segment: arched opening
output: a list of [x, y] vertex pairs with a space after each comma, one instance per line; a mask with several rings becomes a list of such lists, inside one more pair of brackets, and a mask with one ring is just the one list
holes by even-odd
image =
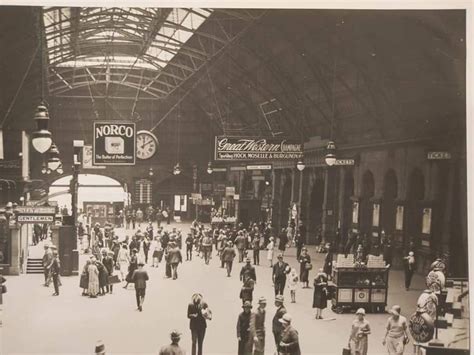
[[[129, 203], [129, 194], [125, 192], [121, 184], [116, 180], [107, 176], [92, 174], [79, 174], [78, 202], [77, 206], [79, 214], [83, 212], [91, 218], [92, 224], [97, 222], [102, 225], [108, 220], [119, 225], [122, 223], [118, 219], [119, 212]], [[69, 175], [60, 178], [52, 183], [49, 190], [49, 201], [56, 202], [61, 212], [65, 215], [71, 215], [71, 195], [69, 192], [69, 184], [73, 176]]]
[[362, 234], [370, 234], [371, 229], [372, 225], [372, 215], [373, 215], [371, 198], [374, 196], [375, 186], [373, 174], [368, 170], [363, 174], [362, 184], [360, 206], [360, 224], [359, 229]]
[[289, 215], [289, 210], [291, 207], [291, 197], [292, 181], [291, 177], [287, 174], [283, 188], [281, 200], [280, 227], [284, 227], [288, 225]]
[[381, 209], [381, 228], [385, 231], [386, 235], [392, 235], [395, 229], [396, 207], [396, 200], [398, 192], [398, 184], [396, 174], [394, 170], [390, 169], [385, 175], [384, 179], [383, 192], [383, 197]]
[[[417, 168], [411, 172], [408, 182], [407, 197], [407, 209], [405, 215], [405, 224], [406, 228], [405, 241], [405, 246], [413, 247], [415, 248], [419, 247], [422, 222], [422, 207], [420, 203], [424, 198], [425, 186], [423, 173]], [[406, 245], [411, 242], [414, 245]]]
[[324, 180], [320, 179], [316, 179], [313, 185], [312, 190], [310, 197], [309, 211], [308, 216], [308, 227], [310, 242], [313, 243], [319, 242], [316, 239], [318, 229], [322, 228], [323, 203], [324, 199]]
[[343, 207], [344, 211], [343, 213], [344, 219], [342, 224], [341, 235], [343, 241], [345, 244], [345, 239], [344, 239], [352, 225], [352, 213], [353, 203], [351, 198], [354, 194], [354, 182], [353, 171], [349, 170], [345, 172], [346, 176], [345, 175], [344, 196], [344, 203]]

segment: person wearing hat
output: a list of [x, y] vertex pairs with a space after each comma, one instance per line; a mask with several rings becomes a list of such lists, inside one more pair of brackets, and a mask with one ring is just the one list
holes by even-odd
[[[281, 233], [280, 231], [279, 239], [279, 243], [278, 248], [281, 254], [283, 255], [286, 249], [287, 244], [289, 239], [288, 238], [288, 233], [286, 229], [284, 228], [283, 227]], [[291, 228], [290, 226], [289, 228]]]
[[391, 315], [387, 322], [386, 329], [386, 333], [382, 343], [386, 346], [389, 355], [403, 355], [405, 346], [408, 342], [408, 326], [407, 319], [403, 316], [401, 316], [401, 306], [395, 305], [391, 307], [389, 312]]
[[44, 284], [45, 287], [49, 287], [50, 279], [50, 271], [49, 267], [51, 264], [53, 257], [52, 249], [47, 245], [45, 243], [44, 248], [44, 254], [42, 260], [42, 261], [44, 276], [45, 283]]
[[96, 298], [98, 293], [99, 293], [99, 272], [96, 263], [97, 260], [95, 256], [91, 256], [90, 258], [90, 262], [87, 268], [88, 278], [88, 287], [87, 292], [90, 298]]
[[126, 285], [122, 288], [127, 288], [129, 284], [133, 282], [132, 279], [133, 274], [136, 269], [137, 269], [138, 265], [137, 252], [139, 251], [136, 249], [131, 249], [131, 253], [129, 266], [128, 269], [128, 273], [126, 277]]
[[205, 264], [208, 265], [211, 257], [212, 251], [212, 239], [209, 231], [206, 231], [203, 236], [201, 242], [201, 249], [203, 253]]
[[227, 273], [227, 277], [230, 277], [231, 275], [233, 261], [236, 255], [236, 254], [231, 241], [230, 242], [229, 240], [227, 245], [222, 252], [221, 257], [226, 267]]
[[237, 236], [234, 241], [235, 246], [237, 247], [239, 258], [239, 263], [242, 263], [244, 260], [244, 256], [246, 241], [246, 237], [245, 237], [243, 232], [241, 231], [239, 231]]
[[313, 305], [313, 308], [316, 308], [316, 312], [315, 319], [322, 319], [322, 313], [323, 309], [327, 308], [327, 293], [328, 279], [326, 274], [324, 273], [323, 269], [319, 269], [319, 271], [314, 281]]
[[96, 345], [95, 348], [95, 355], [104, 355], [106, 354], [105, 350], [105, 346], [102, 340], [99, 340]]
[[196, 355], [196, 349], [197, 351], [197, 355], [203, 355], [203, 343], [206, 331], [207, 326], [207, 322], [204, 316], [202, 311], [203, 307], [203, 295], [197, 293], [192, 296], [192, 302], [188, 306], [187, 315], [190, 320], [190, 328], [192, 336], [192, 355]]
[[258, 232], [254, 234], [254, 236], [252, 240], [253, 258], [254, 259], [253, 262], [254, 265], [259, 265], [260, 258], [260, 254], [261, 244], [260, 246], [261, 236]]
[[279, 321], [287, 311], [284, 305], [284, 297], [281, 295], [277, 295], [275, 298], [275, 307], [277, 308], [272, 322], [272, 330], [274, 337], [275, 343], [277, 350], [280, 343], [282, 329], [283, 329], [282, 325]]
[[274, 238], [272, 237], [270, 237], [266, 248], [267, 250], [267, 260], [269, 261], [270, 267], [273, 267], [273, 257], [275, 244], [274, 242]]
[[59, 281], [60, 267], [60, 263], [57, 250], [53, 250], [53, 258], [49, 267], [55, 291], [53, 295], [54, 296], [59, 296], [59, 287], [60, 283]]
[[192, 233], [188, 233], [186, 239], [185, 238], [186, 250], [186, 261], [191, 261], [192, 259], [192, 250], [194, 241], [193, 238]]
[[121, 281], [125, 281], [126, 272], [128, 272], [128, 268], [130, 263], [130, 256], [128, 248], [127, 243], [122, 243], [122, 244], [117, 256], [117, 261], [116, 263], [120, 273], [121, 277]]
[[301, 351], [300, 349], [298, 333], [296, 329], [291, 325], [292, 319], [291, 315], [289, 313], [285, 313], [279, 321], [282, 325], [283, 329], [282, 328], [281, 339], [278, 348], [279, 354], [284, 355], [301, 355]]
[[179, 342], [181, 337], [181, 333], [176, 330], [173, 330], [170, 335], [171, 340], [171, 344], [162, 347], [159, 352], [159, 355], [185, 355], [185, 350], [179, 346]]
[[350, 336], [348, 345], [352, 355], [367, 355], [368, 351], [368, 336], [371, 332], [370, 326], [369, 322], [365, 318], [365, 308], [359, 308], [356, 312], [356, 318], [352, 323]]
[[149, 277], [146, 270], [143, 269], [144, 264], [143, 260], [138, 263], [138, 269], [134, 271], [132, 277], [132, 281], [135, 285], [136, 299], [138, 309], [141, 313], [145, 297], [146, 289], [146, 283], [149, 279]]
[[412, 277], [414, 273], [415, 269], [415, 256], [413, 251], [408, 252], [408, 256], [404, 257], [405, 265], [404, 269], [405, 273], [405, 286], [407, 291], [409, 290], [411, 283]]
[[309, 288], [309, 272], [312, 267], [311, 260], [311, 258], [306, 247], [302, 247], [301, 253], [297, 259], [300, 264], [300, 280], [303, 284], [303, 288]]
[[272, 278], [275, 290], [275, 295], [283, 295], [286, 282], [286, 276], [291, 270], [289, 266], [286, 262], [283, 261], [283, 255], [279, 254], [277, 258], [278, 262], [273, 266]]
[[108, 278], [113, 275], [114, 269], [114, 265], [115, 263], [113, 257], [113, 252], [107, 252], [107, 250], [103, 250], [103, 256], [102, 263], [105, 269], [106, 275], [107, 276], [106, 291], [107, 292], [111, 294], [113, 291], [113, 284], [108, 283]]
[[243, 282], [245, 282], [247, 278], [251, 278], [252, 279], [256, 282], [256, 274], [255, 267], [251, 265], [251, 260], [248, 256], [246, 259], [246, 264], [241, 268], [240, 275], [240, 280]]
[[173, 241], [169, 243], [170, 247], [168, 251], [168, 261], [171, 267], [172, 275], [172, 279], [175, 280], [179, 277], [178, 276], [177, 270], [178, 266], [182, 261], [182, 255], [180, 249], [177, 247], [176, 242]]
[[265, 310], [267, 302], [264, 297], [260, 297], [258, 301], [258, 307], [256, 311], [252, 314], [250, 324], [250, 335], [253, 340], [254, 344], [254, 350], [253, 355], [264, 355], [265, 351], [265, 318], [266, 312]]
[[253, 339], [250, 333], [250, 322], [252, 315], [251, 311], [252, 305], [250, 301], [245, 301], [242, 307], [243, 308], [243, 312], [239, 314], [236, 328], [237, 332], [238, 346], [238, 355], [247, 355], [252, 354], [253, 346]]

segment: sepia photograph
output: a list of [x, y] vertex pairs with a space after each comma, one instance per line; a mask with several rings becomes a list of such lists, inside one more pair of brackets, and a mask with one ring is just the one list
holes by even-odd
[[470, 259], [474, 251], [467, 238], [473, 226], [473, 177], [467, 162], [473, 162], [472, 128], [472, 2], [347, 1], [281, 2], [250, 2], [56, 1], [0, 1], [0, 355], [320, 355], [470, 355]]

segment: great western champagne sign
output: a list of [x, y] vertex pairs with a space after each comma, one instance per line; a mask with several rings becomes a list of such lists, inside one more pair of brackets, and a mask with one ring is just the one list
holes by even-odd
[[302, 158], [303, 154], [303, 149], [302, 144], [294, 140], [278, 138], [226, 137], [220, 136], [215, 138], [215, 160], [227, 161], [248, 160], [266, 160], [291, 159], [293, 160]]
[[93, 158], [93, 165], [135, 165], [136, 147], [136, 130], [135, 123], [112, 121], [108, 122], [94, 122]]

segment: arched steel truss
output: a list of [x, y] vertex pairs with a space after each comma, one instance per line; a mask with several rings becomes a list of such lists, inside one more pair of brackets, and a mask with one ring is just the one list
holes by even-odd
[[164, 98], [172, 93], [231, 43], [252, 23], [263, 15], [264, 11], [254, 10], [220, 10], [181, 8], [177, 9], [151, 8], [90, 8], [48, 7], [43, 9], [43, 21], [45, 49], [48, 65], [48, 88], [51, 95], [68, 95], [83, 87], [102, 86], [104, 94], [109, 95], [109, 86], [127, 87], [138, 91], [143, 97]]

